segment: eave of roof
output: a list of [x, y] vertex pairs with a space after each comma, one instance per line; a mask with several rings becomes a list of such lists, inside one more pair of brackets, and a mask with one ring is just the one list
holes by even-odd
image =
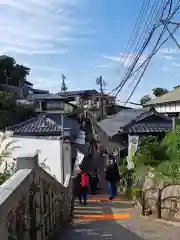
[[166, 132], [172, 130], [172, 121], [170, 122], [165, 123], [151, 122], [147, 123], [145, 122], [133, 124], [133, 125], [128, 127], [128, 128], [124, 130], [124, 132], [137, 134], [139, 133], [143, 134], [141, 133], [151, 133]]
[[[157, 132], [158, 127], [159, 128], [159, 132], [167, 131], [172, 129], [172, 120], [168, 117], [153, 110], [145, 109], [144, 108], [145, 111], [140, 112], [133, 116], [132, 114], [128, 119], [128, 114], [127, 116], [125, 115], [126, 118], [123, 119], [123, 112], [128, 112], [131, 110], [123, 110], [122, 112], [118, 113], [119, 114], [119, 118], [117, 120], [115, 119], [117, 115], [117, 114], [112, 117], [104, 120], [99, 123], [98, 122], [98, 126], [105, 132], [107, 136], [112, 137], [116, 135], [117, 134], [123, 133], [127, 133], [129, 130], [127, 129], [130, 129], [130, 132], [133, 132], [133, 130], [131, 130], [135, 124], [139, 123], [144, 120], [148, 117], [155, 115], [161, 118], [166, 122], [166, 126], [164, 131], [158, 124], [153, 126], [152, 125], [147, 126], [146, 124], [140, 126], [142, 127], [138, 129], [142, 129], [142, 133], [145, 132], [145, 126], [147, 132], [151, 132], [154, 128], [154, 131], [152, 132]], [[137, 133], [141, 131], [137, 129]], [[107, 124], [102, 124], [103, 121]], [[163, 123], [162, 121], [161, 124]]]
[[158, 104], [169, 103], [180, 102], [180, 88], [178, 88], [165, 94], [159, 97], [155, 98], [151, 100], [145, 104], [143, 105], [146, 106], [150, 106]]
[[31, 101], [38, 100], [66, 100], [66, 97], [59, 96], [55, 94], [49, 93], [43, 93], [41, 94], [30, 94], [27, 96], [27, 100]]
[[130, 123], [138, 117], [144, 114], [149, 111], [149, 108], [141, 108], [139, 109], [125, 109], [120, 112], [116, 113], [118, 114], [113, 115], [108, 118], [97, 123], [102, 130], [110, 137], [115, 135], [118, 134], [119, 130], [119, 129], [124, 127], [128, 124]]
[[[78, 95], [81, 95], [85, 93], [93, 94], [97, 94], [99, 92], [97, 90], [93, 89], [88, 89], [90, 90], [86, 89], [88, 90], [83, 90], [71, 91], [67, 91], [66, 93], [67, 97]], [[57, 93], [57, 95], [62, 96], [64, 96], [64, 92], [61, 92]]]

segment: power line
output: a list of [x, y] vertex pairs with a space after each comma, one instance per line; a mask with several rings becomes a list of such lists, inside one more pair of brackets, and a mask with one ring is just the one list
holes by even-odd
[[[161, 1], [161, 4], [159, 8], [158, 9], [158, 5], [159, 1], [155, 1], [152, 7], [149, 15], [148, 20], [145, 24], [143, 30], [142, 28], [142, 32], [140, 36], [140, 39], [138, 39], [138, 43], [136, 47], [134, 48], [133, 52], [137, 52], [136, 56], [131, 60], [135, 62], [137, 62], [141, 56], [141, 55], [139, 56], [138, 52], [140, 52], [140, 50], [138, 46], [141, 42], [143, 39], [145, 34], [146, 36], [147, 34], [147, 30], [150, 29], [152, 24], [154, 24], [154, 23], [159, 15], [159, 12], [162, 7], [162, 5], [164, 2], [165, 1]], [[117, 90], [121, 89], [124, 84], [124, 79], [122, 79], [119, 85], [114, 89], [113, 89], [111, 93]], [[129, 72], [129, 68], [127, 67], [125, 70], [125, 74], [127, 74]], [[127, 64], [131, 66], [134, 63], [130, 63], [130, 62]], [[117, 95], [119, 92], [116, 94]], [[141, 32], [140, 30], [139, 32]], [[141, 48], [142, 50], [142, 47]]]
[[[134, 59], [133, 58], [133, 63], [132, 63], [130, 68], [128, 68], [126, 75], [122, 79], [120, 83], [113, 91], [116, 91], [117, 89], [117, 92], [115, 96], [117, 96], [127, 81], [129, 77], [129, 76], [135, 67], [140, 58], [148, 45], [149, 41], [150, 41], [153, 34], [157, 27], [159, 27], [159, 25], [155, 26], [155, 21], [156, 23], [158, 16], [159, 18], [159, 12], [161, 10], [162, 6], [158, 9], [158, 11], [154, 11], [157, 9], [157, 5], [158, 1], [156, 3], [155, 1], [153, 7], [156, 7], [152, 9], [151, 10], [151, 14], [153, 17], [155, 13], [155, 17], [149, 21], [148, 27], [149, 26], [153, 25], [154, 26], [148, 28], [152, 30], [149, 30], [149, 34], [148, 39], [146, 36], [146, 39], [141, 48], [138, 52]], [[146, 28], [147, 30], [147, 26], [145, 26]]]
[[[169, 35], [168, 39], [171, 37], [174, 41], [175, 39], [175, 42], [178, 46], [179, 48], [179, 45], [174, 36], [173, 35], [178, 28], [179, 24], [177, 25], [176, 26], [176, 27], [173, 32], [169, 32], [171, 31], [169, 30], [166, 23], [164, 22], [163, 21], [164, 25], [164, 28], [160, 35], [158, 40], [156, 44], [153, 49], [151, 56], [148, 60], [146, 64], [145, 65], [144, 69], [136, 84], [127, 100], [125, 104], [126, 106], [126, 104], [130, 99], [134, 93], [142, 78], [150, 62], [152, 57], [159, 49], [162, 45], [162, 43], [161, 43], [159, 48], [158, 45], [164, 33], [163, 32], [168, 29], [168, 32], [170, 36]], [[180, 0], [179, 0], [176, 6], [176, 7], [173, 12], [169, 17], [169, 18], [167, 17], [168, 20], [172, 18], [177, 12], [180, 8], [180, 6], [177, 5], [180, 3]], [[167, 39], [163, 42], [164, 45], [164, 43]], [[170, 15], [170, 12], [169, 13]]]
[[[166, 18], [168, 20], [172, 18], [175, 13], [176, 13], [179, 8], [178, 4], [177, 4], [175, 9], [174, 12], [170, 15], [172, 7], [172, 1], [168, 1], [164, 7], [163, 11], [162, 16], [164, 15], [164, 11], [166, 10], [168, 3], [169, 5], [169, 9], [168, 14]], [[128, 79], [127, 77], [118, 91], [117, 94], [116, 93], [116, 97], [118, 93], [119, 94], [120, 91], [130, 77], [133, 75], [131, 74], [130, 74], [131, 76], [128, 76]], [[147, 68], [146, 66], [146, 62], [149, 62], [149, 58], [142, 64], [145, 65], [145, 69]], [[133, 73], [134, 74], [136, 71]], [[153, 55], [152, 53], [151, 55]], [[138, 82], [139, 84], [139, 81]], [[136, 89], [136, 86], [135, 87]]]
[[167, 25], [163, 20], [162, 22], [164, 25], [170, 36], [177, 46], [179, 48], [180, 48], [180, 44], [178, 43], [176, 39], [173, 35], [171, 31], [169, 29]]
[[117, 68], [115, 72], [110, 79], [115, 77], [118, 73], [121, 67], [123, 67], [123, 64], [127, 59], [128, 54], [127, 54], [130, 49], [130, 48], [135, 42], [137, 37], [137, 33], [139, 32], [140, 27], [141, 27], [144, 16], [146, 14], [150, 0], [144, 0], [141, 6], [140, 12], [139, 13], [134, 27], [133, 30], [132, 34], [129, 40], [124, 53], [121, 59], [121, 60], [117, 66]]

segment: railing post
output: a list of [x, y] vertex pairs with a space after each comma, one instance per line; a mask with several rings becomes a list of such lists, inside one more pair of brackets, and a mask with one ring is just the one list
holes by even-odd
[[143, 190], [141, 190], [141, 194], [142, 204], [142, 208], [141, 212], [142, 216], [145, 216], [145, 191]]
[[[40, 240], [41, 238], [41, 233], [37, 228], [37, 224], [41, 218], [43, 216], [39, 216], [37, 211], [36, 210], [36, 204], [34, 203], [40, 203], [39, 201], [40, 195], [33, 191], [34, 190], [28, 189], [30, 190], [29, 195], [28, 203], [30, 223], [30, 229], [29, 231], [30, 239], [36, 240]], [[36, 169], [34, 168], [38, 167], [38, 153], [34, 153], [32, 154], [24, 155], [17, 158], [17, 172], [18, 170], [29, 169]], [[33, 175], [32, 184], [36, 184], [34, 182], [34, 173]]]
[[156, 204], [157, 218], [160, 219], [161, 219], [161, 189], [158, 185], [157, 190], [157, 199]]

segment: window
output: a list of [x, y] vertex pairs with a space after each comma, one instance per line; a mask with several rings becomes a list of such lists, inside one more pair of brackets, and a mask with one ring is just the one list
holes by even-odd
[[62, 109], [63, 107], [63, 102], [47, 102], [47, 109]]
[[35, 107], [36, 109], [40, 109], [41, 107], [41, 106], [40, 102], [35, 102]]

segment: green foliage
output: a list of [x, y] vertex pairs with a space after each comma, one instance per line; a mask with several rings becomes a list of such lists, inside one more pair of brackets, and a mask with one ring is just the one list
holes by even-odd
[[15, 173], [15, 161], [11, 162], [13, 163], [8, 163], [8, 161], [11, 157], [12, 159], [12, 153], [15, 149], [19, 148], [16, 144], [17, 141], [13, 140], [12, 140], [9, 138], [13, 135], [12, 134], [11, 132], [3, 132], [5, 133], [1, 133], [0, 138], [0, 166], [2, 171], [0, 173], [0, 184], [1, 184], [5, 181], [14, 173]]
[[120, 187], [122, 188], [126, 188], [129, 177], [129, 170], [127, 168], [127, 159], [125, 158], [124, 160], [120, 161], [121, 163], [119, 165], [119, 170], [121, 178], [120, 179]]
[[154, 180], [157, 184], [161, 180], [168, 182], [179, 183], [180, 181], [180, 126], [177, 126], [175, 132], [169, 132], [162, 141], [158, 141], [157, 137], [152, 137], [140, 138], [138, 150], [134, 158], [135, 166], [135, 172], [134, 177], [136, 180], [139, 178], [143, 179], [143, 176], [147, 176], [148, 172], [152, 172], [154, 175]]
[[180, 85], [178, 85], [173, 88], [176, 89], [180, 88]]
[[34, 110], [34, 108], [28, 105], [23, 105], [17, 106], [16, 101], [13, 94], [8, 93], [0, 91], [0, 129], [3, 129], [11, 125], [17, 124], [24, 121], [28, 120], [28, 119], [36, 116], [37, 115]]
[[140, 168], [143, 166], [148, 166], [155, 167], [159, 165], [163, 160], [166, 160], [166, 157], [165, 146], [161, 144], [157, 137], [151, 136], [147, 136], [149, 137], [143, 137], [139, 138], [139, 144], [138, 149], [133, 159], [133, 160], [135, 164], [136, 168]]
[[166, 177], [173, 182], [180, 182], [180, 126], [177, 126], [175, 132], [171, 132], [167, 134], [163, 141], [163, 143], [166, 148], [166, 154], [167, 158], [165, 162], [161, 163], [157, 168], [157, 172], [162, 174], [162, 175]]
[[8, 93], [0, 91], [0, 110], [11, 110], [15, 108], [16, 106], [16, 102], [13, 94]]
[[152, 90], [154, 95], [157, 97], [159, 97], [169, 92], [167, 89], [161, 88], [155, 88]]
[[15, 59], [14, 58], [9, 56], [3, 55], [4, 56], [0, 56], [0, 84], [7, 84], [14, 86], [21, 86], [26, 78], [29, 74], [30, 70], [29, 68], [22, 65], [17, 64]]
[[151, 99], [152, 98], [148, 95], [143, 96], [140, 100], [140, 104], [143, 105], [150, 101]]

